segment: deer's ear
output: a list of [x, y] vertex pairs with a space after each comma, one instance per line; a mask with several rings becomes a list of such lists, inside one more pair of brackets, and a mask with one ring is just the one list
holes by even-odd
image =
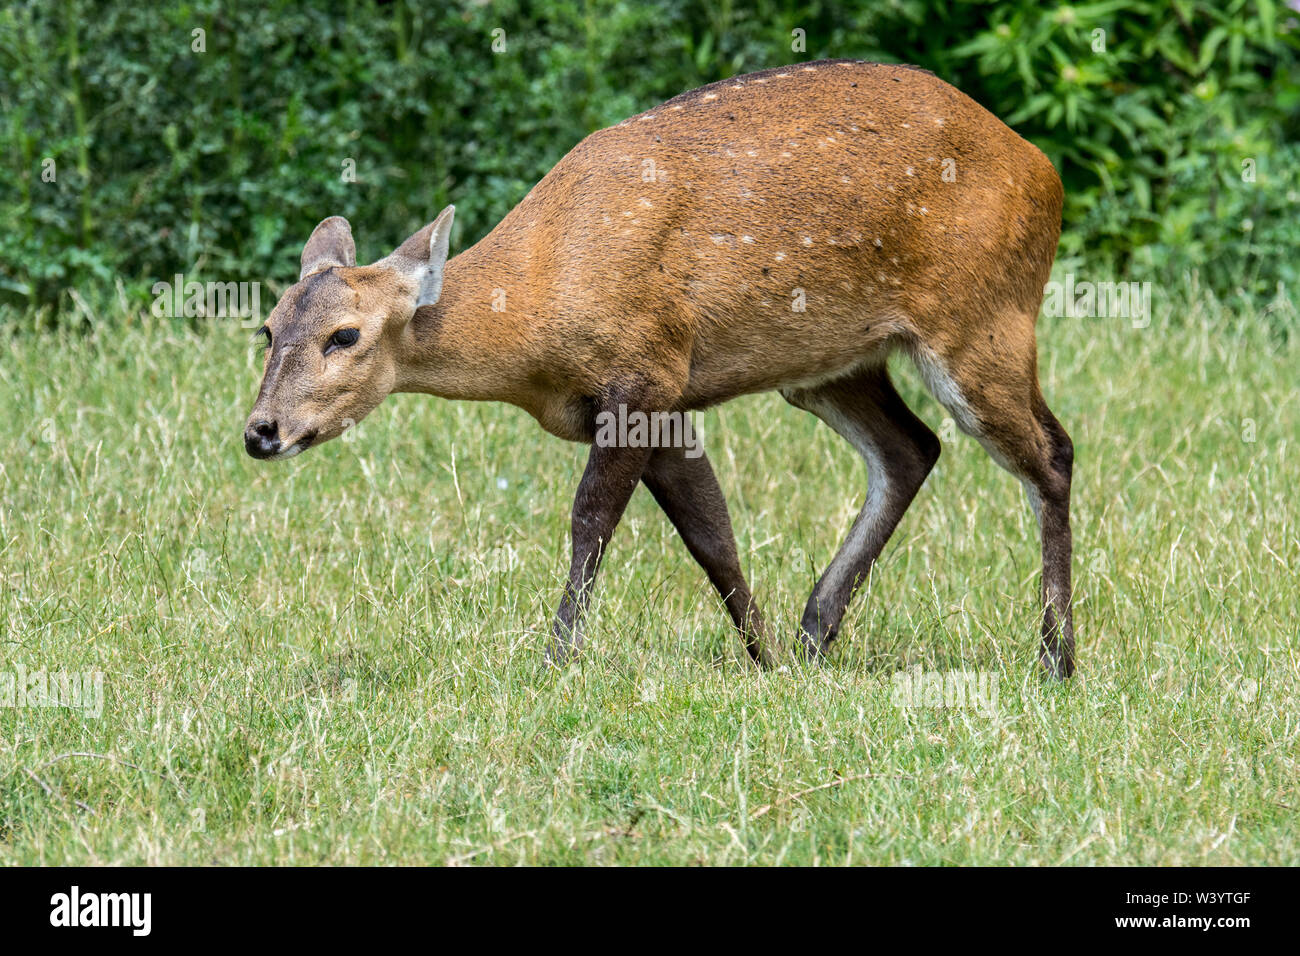
[[299, 281], [325, 269], [337, 266], [350, 267], [355, 265], [355, 246], [349, 222], [341, 216], [332, 216], [322, 221], [313, 231], [302, 252]]
[[435, 303], [439, 298], [443, 282], [444, 267], [448, 256], [450, 231], [454, 220], [455, 207], [448, 205], [435, 220], [414, 234], [381, 262], [409, 280], [416, 290], [416, 308]]

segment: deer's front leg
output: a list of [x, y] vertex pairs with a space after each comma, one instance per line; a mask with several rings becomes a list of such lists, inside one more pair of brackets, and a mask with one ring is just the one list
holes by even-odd
[[641, 477], [652, 450], [648, 447], [603, 447], [598, 443], [593, 446], [575, 498], [572, 516], [572, 558], [568, 581], [556, 615], [551, 643], [547, 651], [547, 661], [552, 664], [564, 664], [580, 648], [582, 641], [581, 617], [586, 608], [603, 552]]

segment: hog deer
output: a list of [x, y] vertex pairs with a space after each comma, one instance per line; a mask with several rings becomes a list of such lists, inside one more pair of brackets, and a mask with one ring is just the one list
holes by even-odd
[[1035, 322], [1058, 242], [1063, 195], [1059, 176], [1043, 154], [954, 87], [917, 68], [836, 59], [767, 70], [707, 85], [589, 136], [566, 155], [486, 237], [448, 262], [453, 206], [371, 266], [358, 266], [349, 223], [336, 216], [319, 223], [302, 251], [300, 279], [284, 293], [262, 329], [269, 342], [261, 387], [244, 435], [249, 455], [283, 459], [338, 435], [395, 391], [513, 403], [557, 437], [592, 445], [572, 511], [572, 559], [546, 659], [563, 663], [582, 645], [581, 619], [606, 547], [638, 482], [645, 483], [719, 593], [753, 660], [771, 664], [776, 646], [741, 570], [727, 506], [708, 459], [673, 448], [596, 441], [596, 420], [615, 409], [683, 413], [771, 389], [836, 430], [865, 458], [868, 478], [864, 503], [845, 540], [813, 588], [798, 633], [804, 654], [816, 659], [836, 636], [847, 606], [940, 455], [940, 442], [902, 401], [887, 372], [886, 356], [899, 349], [913, 359], [929, 389], [960, 427], [1024, 484], [1041, 530], [1042, 663], [1053, 677], [1067, 678], [1074, 669], [1069, 508], [1073, 444], [1044, 401], [1037, 377]]

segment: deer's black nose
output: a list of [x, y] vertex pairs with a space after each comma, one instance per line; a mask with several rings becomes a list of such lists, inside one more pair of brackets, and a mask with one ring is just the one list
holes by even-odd
[[275, 422], [266, 420], [259, 420], [250, 423], [245, 432], [245, 444], [248, 454], [255, 458], [264, 459], [272, 457], [280, 451], [281, 443], [278, 434], [278, 427]]

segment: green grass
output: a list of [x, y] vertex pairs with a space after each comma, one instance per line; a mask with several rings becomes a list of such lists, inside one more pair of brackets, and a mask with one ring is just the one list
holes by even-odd
[[[518, 410], [397, 395], [351, 435], [284, 464], [257, 464], [242, 453], [241, 431], [259, 375], [248, 332], [227, 321], [192, 331], [146, 317], [100, 318], [92, 335], [12, 333], [0, 369], [11, 418], [0, 439], [0, 670], [102, 671], [105, 707], [97, 719], [66, 708], [0, 707], [0, 863], [672, 863], [1286, 864], [1300, 861], [1298, 770], [1300, 406], [1296, 349], [1268, 337], [1265, 320], [1196, 301], [1160, 311], [1148, 330], [1105, 319], [1044, 319], [1040, 327], [1044, 392], [1076, 442], [1074, 519], [1080, 675], [1063, 687], [1041, 681], [1036, 662], [1037, 531], [1020, 487], [967, 438], [954, 437], [851, 612], [829, 663], [793, 673], [751, 673], [717, 599], [646, 492], [638, 491], [605, 565], [583, 658], [561, 674], [544, 671], [541, 654], [566, 557], [568, 509], [586, 450], [549, 438]], [[744, 564], [770, 619], [790, 637], [815, 573], [835, 549], [865, 489], [865, 471], [849, 447], [811, 417], [762, 395], [707, 413], [701, 430], [732, 507]], [[894, 705], [894, 674], [911, 667], [989, 671], [999, 679], [996, 712]], [[944, 414], [900, 364], [906, 398], [939, 431]]]

